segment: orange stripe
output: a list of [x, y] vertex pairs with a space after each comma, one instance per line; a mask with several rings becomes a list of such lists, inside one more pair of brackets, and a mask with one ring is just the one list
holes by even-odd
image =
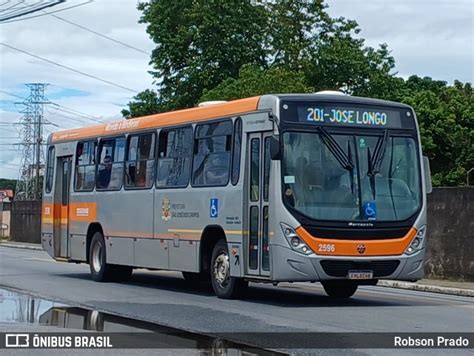
[[87, 222], [91, 222], [96, 220], [97, 212], [96, 202], [74, 202], [70, 204], [69, 215], [69, 219], [75, 221]]
[[257, 110], [258, 103], [260, 96], [237, 100], [226, 103], [187, 109], [136, 118], [134, 119], [124, 120], [82, 128], [60, 131], [52, 134], [52, 142], [54, 143], [62, 141], [73, 140], [114, 134], [175, 125], [201, 121], [210, 119], [230, 116]]
[[[296, 233], [317, 255], [347, 256], [357, 256], [361, 257], [366, 256], [380, 256], [399, 255], [403, 254], [415, 236], [417, 232], [415, 228], [411, 228], [407, 234], [402, 238], [386, 240], [350, 240], [328, 239], [323, 239], [313, 236], [301, 226], [296, 229]], [[327, 245], [332, 243], [335, 247], [334, 252], [320, 251], [320, 245]], [[365, 245], [365, 252], [362, 254], [358, 252], [357, 246], [361, 244]]]

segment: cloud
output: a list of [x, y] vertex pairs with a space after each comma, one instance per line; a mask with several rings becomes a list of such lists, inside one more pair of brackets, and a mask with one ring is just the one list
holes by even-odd
[[396, 70], [404, 77], [414, 74], [422, 76], [430, 76], [436, 79], [452, 82], [456, 79], [466, 82], [473, 82], [473, 8], [471, 0], [419, 0], [415, 1], [409, 0], [386, 1], [372, 0], [325, 0], [329, 6], [328, 11], [332, 16], [343, 16], [357, 21], [362, 29], [361, 36], [366, 39], [367, 44], [374, 47], [381, 43], [387, 43], [396, 61]]
[[[153, 79], [148, 73], [149, 56], [95, 35], [48, 15], [37, 18], [0, 25], [0, 41], [42, 57], [135, 90], [141, 91], [152, 86]], [[105, 121], [121, 118], [120, 112], [135, 93], [95, 80], [0, 46], [1, 89], [24, 98], [28, 95], [28, 89], [22, 84], [36, 82], [50, 83], [45, 92], [47, 98], [58, 104], [99, 118]], [[61, 17], [138, 48], [150, 53], [155, 46], [146, 33], [146, 26], [138, 23], [140, 15], [134, 1], [99, 1], [55, 14]], [[19, 151], [12, 146], [0, 145], [0, 177], [17, 178], [20, 159]], [[55, 110], [54, 106], [48, 104], [45, 108], [46, 119], [64, 128], [77, 127], [95, 123], [93, 120]], [[21, 115], [17, 112], [14, 103], [22, 100], [0, 93], [0, 122], [18, 122]], [[12, 136], [17, 137], [18, 125], [0, 125], [0, 143], [13, 143]], [[58, 126], [48, 125], [45, 130], [48, 133], [59, 130]], [[68, 1], [64, 7], [80, 3], [80, 1]]]

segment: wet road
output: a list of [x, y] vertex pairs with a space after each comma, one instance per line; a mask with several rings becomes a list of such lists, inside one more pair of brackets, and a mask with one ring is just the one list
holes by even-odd
[[234, 332], [361, 332], [472, 332], [474, 324], [474, 298], [462, 297], [378, 287], [361, 287], [353, 298], [343, 301], [334, 301], [327, 297], [319, 284], [285, 284], [277, 287], [255, 284], [251, 285], [248, 295], [244, 300], [220, 300], [207, 291], [193, 288], [186, 284], [179, 273], [136, 270], [131, 281], [124, 283], [96, 283], [90, 279], [88, 266], [55, 262], [45, 252], [10, 248], [0, 246], [0, 286], [23, 291], [71, 306], [81, 306], [139, 320], [153, 322], [183, 330], [205, 333]]

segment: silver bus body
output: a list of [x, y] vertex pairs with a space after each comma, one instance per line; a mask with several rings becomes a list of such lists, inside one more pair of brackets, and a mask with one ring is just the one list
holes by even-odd
[[[270, 173], [268, 185], [268, 199], [263, 198], [263, 173], [268, 147], [265, 142], [272, 137], [279, 137], [280, 109], [280, 95], [265, 95], [259, 98], [257, 110], [221, 117], [213, 117], [205, 121], [187, 123], [193, 126], [222, 119], [242, 120], [242, 139], [240, 159], [240, 176], [237, 184], [212, 187], [193, 187], [191, 183], [181, 188], [159, 188], [154, 184], [150, 189], [121, 189], [110, 191], [75, 192], [74, 187], [75, 167], [78, 139], [71, 138], [54, 142], [50, 136], [49, 143], [54, 149], [53, 157], [52, 190], [43, 192], [42, 246], [56, 260], [88, 263], [92, 232], [100, 230], [105, 239], [107, 263], [142, 268], [196, 272], [203, 271], [203, 260], [209, 257], [208, 245], [217, 236], [225, 237], [229, 251], [231, 276], [271, 282], [290, 281], [318, 281], [344, 279], [348, 276], [338, 276], [330, 266], [334, 262], [354, 261], [370, 268], [373, 264], [396, 261], [396, 268], [375, 278], [380, 279], [417, 280], [423, 277], [423, 266], [426, 238], [422, 240], [415, 253], [406, 252], [418, 231], [426, 228], [426, 187], [424, 166], [420, 164], [421, 206], [411, 227], [411, 235], [405, 239], [403, 251], [390, 252], [390, 243], [399, 243], [402, 238], [370, 240], [356, 234], [350, 239], [317, 239], [313, 246], [324, 240], [338, 248], [338, 243], [344, 243], [344, 250], [354, 246], [364, 246], [368, 253], [372, 243], [387, 244], [387, 252], [380, 255], [366, 254], [365, 252], [342, 254], [328, 252], [320, 253], [306, 243], [311, 251], [307, 253], [295, 250], [284, 235], [282, 223], [298, 232], [302, 224], [286, 207], [283, 200], [282, 165], [280, 160], [269, 160]], [[250, 167], [251, 143], [253, 139], [259, 155], [258, 174], [259, 178], [258, 198], [251, 201]], [[249, 252], [254, 248], [257, 252], [257, 265], [249, 266]], [[253, 222], [259, 227], [253, 227], [258, 243], [250, 244], [250, 226]], [[155, 131], [157, 139], [162, 126], [157, 122], [156, 128], [147, 129], [142, 132]], [[130, 131], [110, 132], [110, 138], [119, 135], [127, 136]], [[423, 160], [417, 126], [419, 162]], [[254, 221], [250, 221], [250, 210], [258, 212]], [[264, 246], [261, 238], [268, 236], [268, 245]], [[268, 254], [268, 260], [264, 262], [264, 248]], [[324, 95], [329, 101], [335, 98], [331, 95]], [[329, 261], [325, 269], [323, 261]], [[382, 106], [387, 102], [377, 101]]]

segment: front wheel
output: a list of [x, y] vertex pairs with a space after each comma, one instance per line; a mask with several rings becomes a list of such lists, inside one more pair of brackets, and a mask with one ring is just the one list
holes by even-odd
[[328, 296], [335, 298], [348, 298], [354, 295], [359, 285], [351, 281], [343, 280], [330, 280], [328, 281], [321, 281], [323, 287]]
[[132, 267], [119, 265], [106, 264], [106, 253], [105, 242], [103, 236], [100, 232], [96, 232], [93, 236], [91, 242], [89, 260], [91, 275], [93, 280], [99, 282], [116, 281], [120, 281], [129, 279], [133, 271]]
[[214, 248], [212, 255], [210, 268], [211, 270], [211, 281], [213, 289], [217, 297], [224, 299], [233, 299], [242, 296], [243, 293], [248, 285], [248, 282], [240, 278], [230, 276], [230, 266], [229, 255], [226, 241], [222, 239], [217, 242]]

